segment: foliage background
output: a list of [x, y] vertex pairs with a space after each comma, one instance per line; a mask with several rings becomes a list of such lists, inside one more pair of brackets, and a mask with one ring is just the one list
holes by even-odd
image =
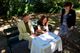
[[4, 19], [8, 19], [12, 16], [16, 16], [14, 15], [21, 16], [22, 16], [23, 13], [32, 13], [30, 12], [39, 13], [58, 13], [60, 10], [60, 8], [61, 10], [65, 1], [69, 1], [73, 3], [74, 4], [74, 8], [80, 8], [80, 0], [0, 0], [0, 17], [1, 15]]

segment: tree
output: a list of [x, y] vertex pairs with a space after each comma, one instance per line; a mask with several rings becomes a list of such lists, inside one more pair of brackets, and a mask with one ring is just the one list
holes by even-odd
[[6, 19], [10, 17], [15, 15], [22, 16], [23, 13], [28, 13], [32, 12], [39, 13], [55, 13], [59, 12], [62, 7], [63, 7], [63, 3], [66, 1], [69, 1], [73, 3], [75, 8], [80, 7], [80, 5], [79, 0], [0, 0], [0, 16], [6, 17], [4, 18]]

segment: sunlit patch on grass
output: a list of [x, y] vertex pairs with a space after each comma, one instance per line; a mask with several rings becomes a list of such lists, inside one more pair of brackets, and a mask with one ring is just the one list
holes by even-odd
[[6, 50], [4, 48], [3, 51], [2, 49], [0, 53], [6, 53]]
[[79, 10], [76, 10], [76, 12], [80, 12], [80, 8]]
[[3, 21], [3, 19], [0, 19], [0, 21]]
[[3, 28], [1, 26], [0, 31], [3, 31]]
[[7, 29], [11, 27], [10, 25], [2, 25], [2, 27], [0, 27], [0, 31], [4, 31], [2, 30]]
[[76, 17], [77, 20], [80, 19], [80, 17]]

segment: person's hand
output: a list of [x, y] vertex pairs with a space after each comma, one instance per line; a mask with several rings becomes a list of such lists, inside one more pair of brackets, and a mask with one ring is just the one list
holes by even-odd
[[37, 35], [33, 33], [30, 35], [35, 37]]
[[37, 30], [37, 32], [44, 33], [46, 32], [42, 30]]
[[38, 29], [37, 32], [42, 32], [42, 30]]
[[36, 35], [35, 34], [31, 34], [31, 36], [30, 36], [32, 39], [36, 37]]

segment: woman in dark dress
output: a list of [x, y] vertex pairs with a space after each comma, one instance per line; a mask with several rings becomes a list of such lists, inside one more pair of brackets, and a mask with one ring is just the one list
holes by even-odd
[[72, 9], [72, 3], [70, 2], [65, 2], [64, 7], [64, 9], [62, 9], [61, 18], [60, 22], [61, 24], [60, 31], [60, 35], [63, 36], [68, 34], [69, 30], [72, 30], [75, 25], [76, 21], [76, 15], [75, 10]]

